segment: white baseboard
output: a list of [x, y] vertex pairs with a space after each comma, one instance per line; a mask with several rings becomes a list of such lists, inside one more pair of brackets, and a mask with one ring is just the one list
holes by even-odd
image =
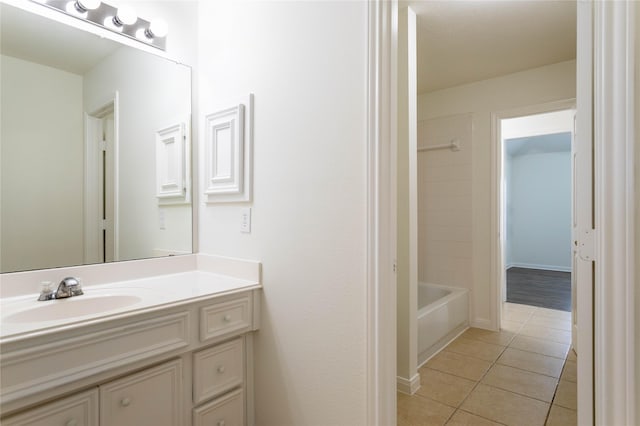
[[492, 322], [490, 319], [482, 318], [475, 318], [470, 320], [470, 326], [474, 328], [478, 328], [495, 331], [495, 329], [492, 324]]
[[555, 265], [530, 264], [527, 263], [512, 263], [507, 265], [506, 269], [514, 267], [529, 269], [534, 269], [554, 271], [565, 272], [573, 272], [571, 267]]
[[397, 376], [397, 391], [407, 394], [412, 395], [420, 388], [420, 375], [416, 373], [411, 379], [407, 379], [399, 376]]

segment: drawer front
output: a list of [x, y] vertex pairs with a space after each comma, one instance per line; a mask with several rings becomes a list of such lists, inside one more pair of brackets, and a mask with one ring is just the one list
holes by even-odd
[[193, 383], [194, 389], [194, 404], [198, 404], [232, 389], [243, 384], [244, 380], [244, 339], [240, 338], [233, 341], [194, 353]]
[[6, 419], [2, 421], [2, 425], [11, 426], [98, 426], [98, 388], [85, 392], [81, 393], [49, 403], [39, 407]]
[[177, 426], [182, 425], [182, 402], [183, 398], [182, 371], [182, 360], [175, 360], [119, 379], [100, 386], [100, 426], [139, 426], [143, 425], [166, 426]]
[[160, 314], [155, 317], [142, 320], [133, 320], [102, 330], [50, 343], [38, 345], [23, 350], [3, 352], [0, 367], [0, 375], [2, 379], [1, 395], [3, 403], [7, 403], [30, 394], [36, 386], [39, 390], [46, 390], [116, 368], [129, 363], [142, 360], [188, 346], [190, 315], [189, 311], [168, 314]]
[[200, 308], [200, 339], [202, 342], [215, 340], [234, 333], [242, 333], [251, 330], [251, 303], [250, 294], [246, 294], [242, 296], [229, 301], [218, 303]]
[[244, 413], [244, 398], [242, 389], [238, 389], [194, 410], [193, 421], [194, 419], [194, 426], [244, 426], [245, 422]]

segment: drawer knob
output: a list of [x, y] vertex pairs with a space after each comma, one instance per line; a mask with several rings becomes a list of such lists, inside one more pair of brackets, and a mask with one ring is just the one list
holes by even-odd
[[224, 314], [223, 321], [226, 322], [230, 322], [231, 320], [231, 315], [227, 314], [225, 316]]
[[227, 423], [223, 420], [221, 420], [217, 422], [217, 426], [225, 426], [226, 424]]
[[120, 403], [122, 407], [128, 407], [131, 403], [131, 399], [129, 398], [123, 398]]
[[220, 366], [217, 368], [217, 372], [220, 374], [223, 374], [225, 372], [225, 368], [224, 366]]
[[71, 419], [68, 421], [67, 422], [65, 426], [77, 426], [78, 424], [77, 420], [75, 419]]

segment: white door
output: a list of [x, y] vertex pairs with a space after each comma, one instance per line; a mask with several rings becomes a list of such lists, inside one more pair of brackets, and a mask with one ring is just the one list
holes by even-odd
[[576, 100], [577, 110], [575, 124], [574, 141], [572, 149], [574, 185], [573, 192], [573, 229], [572, 318], [572, 346], [578, 355], [578, 424], [593, 424], [593, 312], [594, 264], [593, 260], [594, 242], [593, 156], [593, 133], [592, 129], [593, 99], [593, 62], [592, 3], [579, 1], [577, 5], [577, 77]]
[[103, 215], [103, 224], [104, 228], [103, 232], [104, 262], [110, 262], [117, 260], [115, 257], [115, 201], [114, 173], [115, 166], [114, 143], [114, 120], [112, 114], [103, 119], [103, 141], [104, 145], [103, 156], [103, 190], [104, 194]]
[[116, 195], [117, 190], [116, 185], [115, 124], [112, 105], [110, 110], [98, 116], [86, 115], [85, 120], [86, 135], [85, 148], [85, 185], [84, 218], [85, 241], [84, 252], [84, 263], [95, 263], [110, 262], [118, 260], [116, 254], [117, 250]]

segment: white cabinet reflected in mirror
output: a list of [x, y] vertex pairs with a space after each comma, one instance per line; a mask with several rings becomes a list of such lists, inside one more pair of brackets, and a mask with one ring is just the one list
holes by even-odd
[[[0, 4], [1, 33], [0, 82], [1, 111], [0, 136], [0, 272], [8, 272], [137, 259], [192, 252], [191, 174], [190, 161], [191, 69], [165, 58], [112, 41], [6, 4]], [[171, 155], [157, 155], [157, 133], [170, 126], [180, 126], [182, 141], [173, 145]], [[173, 191], [169, 197], [158, 197], [158, 179], [170, 179]]]

